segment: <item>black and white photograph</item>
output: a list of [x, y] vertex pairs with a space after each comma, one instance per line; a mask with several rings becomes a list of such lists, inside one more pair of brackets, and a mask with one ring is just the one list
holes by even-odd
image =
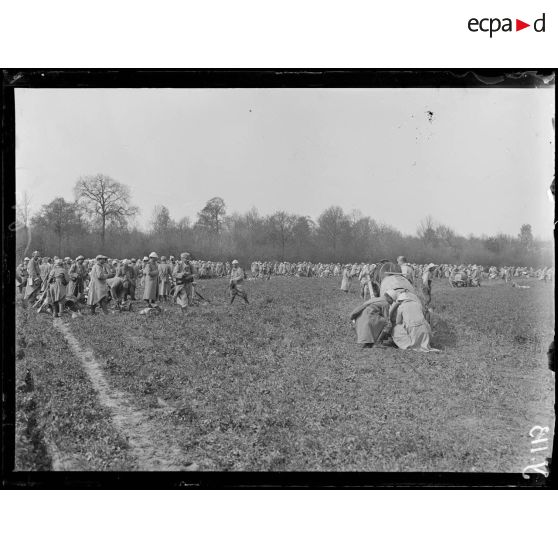
[[196, 86], [114, 85], [39, 86], [14, 84], [15, 181], [14, 254], [8, 273], [7, 308], [14, 316], [14, 472], [182, 472], [309, 473], [512, 473], [523, 479], [549, 477], [554, 436], [554, 333], [555, 249], [554, 244], [555, 76], [468, 81], [441, 87], [426, 71], [398, 72], [384, 83], [318, 79], [274, 86], [253, 80], [243, 85], [232, 70], [228, 80]]

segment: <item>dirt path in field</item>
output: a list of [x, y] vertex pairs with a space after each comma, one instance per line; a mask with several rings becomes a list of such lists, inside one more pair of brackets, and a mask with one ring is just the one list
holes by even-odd
[[95, 359], [91, 350], [82, 348], [77, 340], [71, 332], [67, 324], [59, 320], [54, 320], [55, 327], [62, 333], [71, 349], [79, 359], [93, 386], [98, 395], [100, 403], [111, 411], [112, 416], [115, 426], [126, 438], [132, 455], [137, 461], [137, 469], [141, 471], [160, 470], [192, 471], [197, 469], [197, 465], [186, 460], [182, 450], [168, 443], [157, 431], [146, 414], [131, 405], [124, 394], [110, 387], [104, 375], [102, 368]]

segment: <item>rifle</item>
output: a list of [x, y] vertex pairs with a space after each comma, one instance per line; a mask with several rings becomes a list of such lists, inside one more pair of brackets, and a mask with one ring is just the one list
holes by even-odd
[[40, 303], [41, 305], [41, 310], [42, 308], [42, 304], [45, 299], [47, 296], [47, 288], [45, 288], [41, 293], [41, 295], [40, 295], [32, 306], [32, 308], [36, 308]]
[[200, 294], [197, 290], [196, 287], [196, 282], [194, 281], [192, 281], [192, 286], [193, 294], [195, 295], [202, 300], [210, 304], [211, 302]]
[[197, 291], [195, 287], [194, 288], [194, 294], [198, 296], [201, 299], [209, 304], [211, 303], [210, 301], [205, 298]]
[[[32, 308], [36, 308], [38, 305], [44, 301], [48, 294], [48, 287], [50, 282], [49, 280], [50, 274], [44, 278], [44, 279], [41, 286], [41, 293], [40, 295], [32, 306]], [[39, 313], [42, 309], [42, 305], [39, 310]]]

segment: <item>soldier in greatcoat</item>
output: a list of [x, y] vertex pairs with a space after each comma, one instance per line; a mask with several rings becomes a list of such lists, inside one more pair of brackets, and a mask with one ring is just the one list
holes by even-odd
[[116, 276], [120, 277], [128, 283], [127, 291], [124, 298], [125, 300], [128, 295], [131, 300], [136, 300], [135, 295], [136, 283], [137, 277], [137, 273], [135, 263], [135, 259], [129, 260], [125, 259], [122, 262], [117, 271]]
[[230, 297], [230, 304], [232, 305], [237, 295], [241, 296], [245, 303], [249, 304], [248, 297], [243, 288], [243, 283], [245, 276], [244, 271], [239, 266], [239, 262], [235, 259], [232, 263], [232, 268], [229, 281]]
[[158, 296], [158, 283], [159, 271], [157, 261], [158, 257], [156, 253], [152, 252], [149, 256], [148, 261], [144, 264], [143, 271], [144, 285], [143, 300], [147, 302], [149, 306], [156, 303]]
[[63, 310], [63, 306], [67, 291], [67, 286], [70, 279], [63, 260], [58, 258], [54, 260], [54, 265], [47, 278], [48, 288], [48, 296], [53, 309], [53, 318], [58, 318]]
[[28, 274], [27, 269], [28, 263], [30, 259], [29, 257], [25, 257], [22, 263], [16, 267], [16, 286], [19, 294], [22, 295], [26, 286]]
[[79, 255], [71, 265], [68, 271], [70, 281], [68, 285], [68, 294], [79, 299], [84, 292], [85, 286], [85, 280], [87, 275], [87, 271], [84, 265], [84, 256]]
[[159, 289], [158, 293], [160, 302], [162, 300], [167, 301], [170, 294], [171, 285], [172, 281], [172, 269], [169, 263], [167, 263], [165, 256], [161, 256], [161, 261], [158, 265], [158, 269]]
[[193, 293], [194, 269], [190, 260], [191, 256], [187, 251], [181, 254], [180, 259], [176, 264], [173, 270], [173, 277], [175, 281], [174, 300], [180, 305], [182, 312], [186, 312], [189, 305], [192, 305]]
[[34, 251], [27, 267], [27, 282], [24, 300], [32, 303], [39, 294], [43, 282], [41, 278], [41, 273], [39, 261], [39, 251]]
[[88, 304], [91, 308], [91, 314], [95, 314], [97, 305], [100, 305], [104, 314], [108, 314], [107, 303], [108, 305], [108, 289], [106, 281], [113, 274], [107, 265], [107, 257], [102, 255], [97, 255], [95, 264], [94, 264], [90, 272], [90, 279], [88, 297]]
[[42, 263], [39, 265], [41, 278], [43, 285], [46, 285], [46, 281], [48, 277], [53, 266], [49, 263], [49, 258], [45, 257], [42, 258]]

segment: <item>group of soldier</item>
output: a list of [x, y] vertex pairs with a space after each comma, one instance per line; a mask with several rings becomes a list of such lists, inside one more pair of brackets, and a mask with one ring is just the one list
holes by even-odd
[[[357, 271], [361, 289], [360, 294], [365, 301], [351, 312], [350, 319], [356, 331], [358, 344], [365, 348], [386, 346], [384, 342], [402, 349], [407, 349], [423, 352], [438, 352], [430, 344], [432, 332], [430, 325], [430, 316], [431, 290], [433, 275], [440, 267], [432, 263], [414, 267], [406, 261], [404, 255], [397, 258], [397, 267], [388, 261], [386, 266], [379, 264], [363, 264]], [[352, 266], [346, 266], [343, 272], [341, 289], [348, 293], [352, 277]], [[377, 285], [381, 281], [381, 290]], [[375, 290], [372, 278], [374, 278]]]
[[[465, 286], [480, 287], [483, 280], [491, 281], [497, 279], [501, 279], [508, 283], [513, 282], [514, 278], [536, 278], [547, 283], [554, 279], [554, 267], [545, 267], [537, 269], [524, 267], [513, 267], [509, 266], [499, 268], [492, 266], [486, 268], [480, 265], [470, 264], [414, 264], [408, 263], [404, 257], [400, 256], [397, 261], [401, 268], [403, 275], [413, 284], [421, 284], [429, 301], [431, 283], [433, 278], [447, 279], [451, 286]], [[344, 264], [340, 273], [333, 273], [341, 276], [341, 290], [349, 292], [352, 280], [356, 279], [360, 282], [361, 296], [366, 299], [368, 289], [369, 279], [377, 264]], [[337, 265], [334, 270], [337, 272]]]
[[[229, 278], [230, 304], [238, 296], [248, 304], [248, 298], [242, 283], [247, 277], [237, 260], [221, 262], [194, 260], [188, 252], [183, 252], [177, 260], [174, 256], [159, 256], [154, 252], [142, 258], [110, 259], [102, 255], [90, 260], [78, 255], [73, 261], [70, 257], [42, 257], [34, 251], [31, 258], [26, 257], [16, 270], [16, 285], [25, 302], [33, 304], [40, 300], [39, 309], [51, 309], [54, 317], [58, 317], [66, 305], [79, 307], [80, 303], [87, 304], [94, 315], [98, 306], [106, 314], [109, 300], [114, 300], [118, 310], [130, 308], [130, 301], [136, 301], [136, 288], [143, 285], [143, 298], [149, 308], [157, 308], [157, 302], [172, 300], [184, 311], [202, 296], [195, 288], [195, 279]], [[426, 304], [430, 304], [432, 278], [447, 278], [452, 286], [480, 286], [482, 280], [502, 279], [507, 282], [524, 276], [535, 277], [545, 282], [553, 280], [554, 268], [500, 267], [492, 266], [444, 264], [416, 264], [407, 262], [401, 255], [397, 260], [403, 275], [422, 292]], [[273, 276], [326, 278], [341, 277], [341, 290], [349, 293], [353, 279], [359, 283], [361, 298], [366, 299], [373, 295], [371, 280], [376, 265], [362, 262], [349, 264], [300, 262], [255, 261], [250, 264], [250, 279], [269, 279]]]
[[[255, 261], [250, 265], [251, 277], [267, 279], [273, 276], [313, 277], [340, 277], [353, 278], [358, 277], [366, 268], [374, 265], [363, 262], [346, 264], [336, 263], [289, 262]], [[498, 278], [510, 281], [512, 277], [536, 277], [545, 281], [551, 281], [554, 274], [554, 268], [550, 267], [541, 268], [504, 266], [500, 268], [494, 266], [490, 267], [472, 264], [441, 264], [436, 266], [432, 273], [434, 278], [450, 278], [457, 273], [467, 274], [473, 281], [490, 280]], [[427, 264], [404, 263], [410, 268], [409, 272], [418, 278], [424, 273]], [[223, 264], [207, 262], [209, 269]], [[220, 275], [208, 273], [207, 277]]]
[[[179, 258], [159, 256], [154, 252], [145, 257], [119, 260], [100, 255], [93, 259], [86, 259], [80, 255], [73, 260], [68, 257], [41, 258], [39, 252], [35, 251], [30, 258], [26, 257], [16, 270], [16, 286], [26, 306], [32, 305], [40, 311], [47, 310], [57, 319], [67, 307], [75, 316], [86, 304], [93, 315], [99, 306], [106, 315], [110, 299], [114, 300], [116, 310], [130, 309], [132, 301], [136, 301], [136, 286], [143, 286], [142, 298], [146, 303], [147, 309], [160, 309], [157, 303], [172, 299], [184, 312], [194, 303], [195, 297], [203, 298], [195, 289], [195, 277], [205, 277], [207, 262], [193, 261], [189, 252], [182, 253]], [[248, 297], [243, 287], [244, 273], [236, 259], [217, 268], [229, 279], [230, 305], [238, 295], [248, 304]]]
[[[504, 267], [499, 270], [493, 265], [486, 272], [483, 267], [478, 265], [453, 265], [447, 264], [437, 265], [433, 263], [422, 265], [408, 263], [405, 257], [401, 256], [397, 260], [398, 267], [389, 266], [388, 279], [395, 288], [384, 288], [383, 297], [374, 291], [372, 284], [376, 264], [345, 265], [342, 274], [341, 290], [349, 292], [352, 278], [358, 278], [360, 285], [360, 293], [364, 302], [350, 313], [350, 319], [356, 330], [357, 342], [364, 348], [385, 346], [385, 341], [402, 349], [410, 349], [422, 352], [436, 351], [430, 344], [431, 332], [430, 323], [432, 278], [447, 278], [452, 286], [480, 286], [482, 279], [494, 280], [499, 277], [508, 283], [515, 277], [532, 277], [544, 281], [552, 280], [554, 272], [553, 268], [536, 269], [523, 267]], [[520, 286], [512, 281], [511, 287], [530, 288], [524, 285]], [[384, 284], [381, 273], [374, 280], [382, 280], [382, 288]], [[395, 276], [404, 277], [403, 283], [399, 282]]]

